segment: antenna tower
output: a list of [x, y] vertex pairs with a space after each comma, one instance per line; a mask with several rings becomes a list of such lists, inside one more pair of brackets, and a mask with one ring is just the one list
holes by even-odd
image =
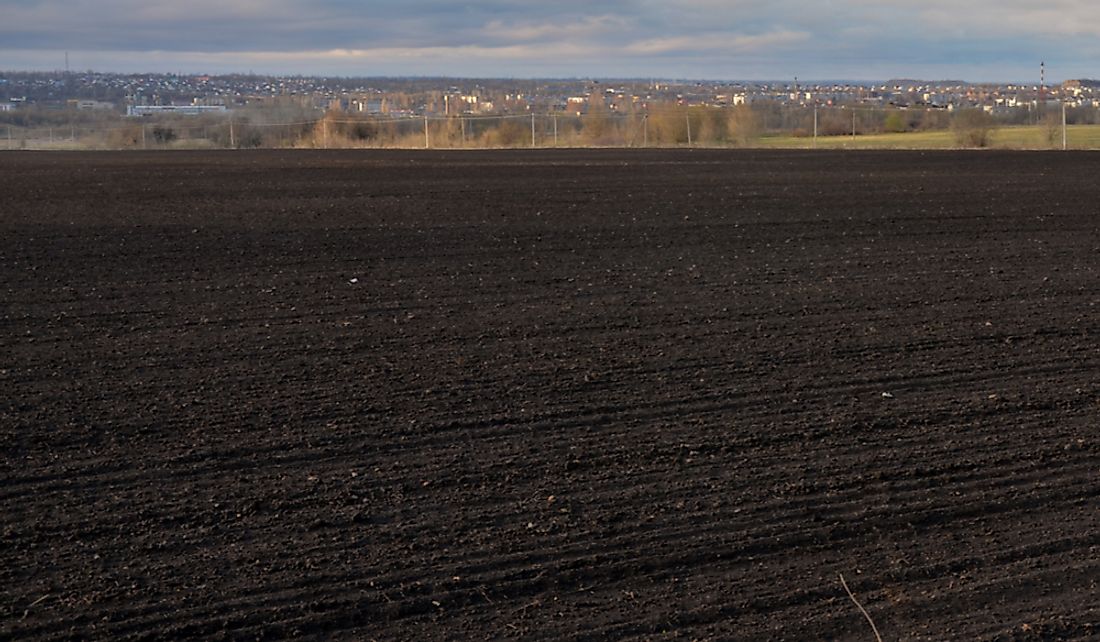
[[1045, 80], [1045, 61], [1041, 61], [1040, 70], [1041, 83], [1039, 95], [1040, 107], [1041, 110], [1045, 108], [1045, 95], [1046, 91]]

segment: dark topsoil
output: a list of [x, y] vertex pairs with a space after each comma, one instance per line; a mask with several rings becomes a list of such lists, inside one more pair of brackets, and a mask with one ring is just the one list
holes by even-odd
[[870, 627], [840, 586], [842, 573], [887, 640], [1082, 640], [1100, 637], [1100, 155], [1083, 153], [842, 153], [697, 151], [267, 152], [0, 155], [0, 639], [284, 638], [409, 640], [522, 638], [611, 639], [873, 640]]

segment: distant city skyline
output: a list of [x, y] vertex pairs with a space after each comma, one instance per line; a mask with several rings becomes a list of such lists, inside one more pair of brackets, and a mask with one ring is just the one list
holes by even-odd
[[248, 74], [335, 76], [433, 76], [503, 78], [637, 78], [739, 80], [778, 80], [783, 79], [873, 81], [893, 78], [958, 79], [973, 82], [1038, 82], [1040, 60], [1046, 62], [1048, 83], [1100, 75], [1100, 4], [1082, 0], [1049, 0], [1043, 3], [1001, 0], [899, 2], [864, 0], [835, 0], [829, 3], [781, 0], [765, 4], [738, 0], [562, 0], [552, 3], [515, 0], [414, 0], [361, 3], [350, 0], [195, 0], [187, 3], [131, 0], [0, 0], [0, 69], [48, 71], [68, 68], [123, 73]]

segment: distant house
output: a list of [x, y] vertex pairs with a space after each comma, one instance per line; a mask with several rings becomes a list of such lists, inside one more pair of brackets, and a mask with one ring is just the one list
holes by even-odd
[[67, 102], [71, 108], [84, 111], [101, 110], [112, 110], [116, 108], [115, 104], [103, 101], [89, 100], [71, 100]]

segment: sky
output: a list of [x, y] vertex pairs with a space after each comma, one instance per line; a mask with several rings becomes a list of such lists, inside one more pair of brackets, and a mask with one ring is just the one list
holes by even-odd
[[883, 80], [891, 78], [960, 79], [971, 81], [1038, 82], [1040, 60], [1046, 62], [1049, 81], [1100, 76], [1100, 3], [1096, 0], [585, 0], [173, 0], [0, 0], [0, 70], [64, 70], [67, 51], [71, 69], [119, 72], [236, 73], [342, 76], [433, 76], [515, 78], [634, 78], [739, 80]]

